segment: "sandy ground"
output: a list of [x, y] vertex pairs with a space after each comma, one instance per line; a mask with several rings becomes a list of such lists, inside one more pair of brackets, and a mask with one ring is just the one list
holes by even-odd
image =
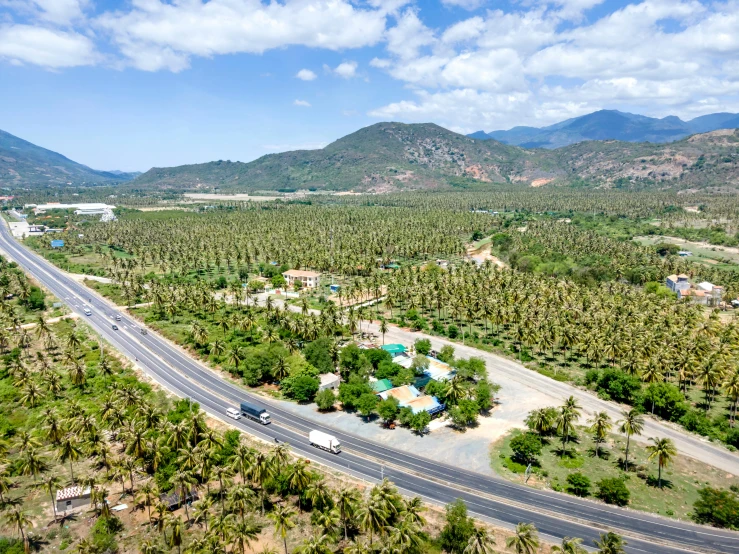
[[461, 432], [446, 426], [438, 428], [423, 436], [419, 436], [410, 430], [399, 426], [392, 430], [383, 428], [378, 418], [367, 421], [359, 415], [338, 410], [326, 413], [319, 413], [315, 404], [303, 405], [285, 401], [280, 402], [282, 408], [304, 417], [358, 436], [402, 450], [453, 465], [459, 465], [473, 471], [489, 475], [493, 474], [489, 461], [490, 445], [513, 429], [523, 427], [523, 420], [529, 411], [541, 405], [546, 405], [548, 398], [544, 395], [521, 390], [516, 391], [505, 389], [501, 394], [501, 403], [492, 410], [489, 416], [480, 417], [478, 426]]
[[68, 276], [76, 281], [81, 282], [85, 280], [90, 280], [95, 281], [106, 284], [110, 284], [113, 283], [113, 280], [109, 278], [98, 276], [89, 275], [72, 273], [67, 273]]

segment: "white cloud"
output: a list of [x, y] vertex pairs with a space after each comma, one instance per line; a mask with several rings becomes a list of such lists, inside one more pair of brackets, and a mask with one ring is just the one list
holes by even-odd
[[357, 62], [353, 61], [345, 62], [338, 65], [333, 71], [337, 75], [343, 78], [348, 79], [354, 77], [358, 66]]
[[[271, 49], [295, 45], [334, 50], [365, 47], [377, 43], [384, 35], [386, 14], [380, 10], [363, 9], [356, 7], [347, 0], [289, 0], [265, 4], [255, 0], [184, 0], [173, 4], [159, 0], [135, 0], [131, 12], [107, 12], [97, 19], [97, 26], [109, 33], [133, 66], [148, 70], [164, 69], [181, 70], [192, 56], [210, 57], [221, 54], [244, 53], [262, 53]], [[145, 60], [152, 52], [157, 58], [153, 61]]]
[[739, 0], [706, 5], [694, 0], [645, 0], [633, 2], [585, 24], [581, 16], [602, 0], [531, 0], [516, 11], [491, 10], [436, 30], [429, 29], [415, 10], [406, 10], [387, 34], [387, 56], [374, 59], [370, 65], [386, 71], [395, 79], [408, 83], [412, 98], [389, 103], [370, 112], [375, 117], [406, 121], [436, 121], [452, 127], [477, 129], [484, 124], [488, 130], [526, 124], [543, 125], [606, 107], [662, 115], [673, 114], [691, 116], [717, 109], [733, 111], [739, 104], [739, 32]]
[[442, 0], [442, 2], [445, 6], [458, 7], [468, 10], [474, 10], [480, 7], [487, 2], [485, 0]]
[[293, 105], [301, 107], [311, 107], [311, 104], [308, 102], [304, 100], [296, 99], [295, 101], [294, 99]]
[[316, 79], [317, 75], [312, 71], [308, 69], [302, 69], [294, 76], [297, 78], [304, 81], [311, 81]]
[[370, 66], [377, 68], [383, 69], [387, 69], [393, 65], [392, 61], [388, 59], [379, 58], [375, 57], [370, 62]]
[[436, 40], [432, 31], [425, 26], [419, 18], [415, 10], [409, 9], [400, 16], [396, 25], [387, 31], [387, 47], [388, 51], [402, 59], [411, 59], [416, 57], [422, 47], [432, 45]]
[[0, 27], [0, 57], [15, 63], [32, 64], [54, 69], [96, 64], [100, 59], [93, 43], [89, 38], [74, 32], [67, 32], [28, 25], [9, 25]]

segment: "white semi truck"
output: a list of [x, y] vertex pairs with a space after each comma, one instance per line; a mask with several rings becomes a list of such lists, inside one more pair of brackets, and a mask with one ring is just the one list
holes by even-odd
[[309, 441], [314, 446], [333, 453], [337, 454], [341, 452], [341, 446], [339, 440], [332, 435], [316, 430], [311, 430], [309, 433]]

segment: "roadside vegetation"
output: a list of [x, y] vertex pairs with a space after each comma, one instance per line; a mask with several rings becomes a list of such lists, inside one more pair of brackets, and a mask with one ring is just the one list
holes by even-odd
[[[491, 466], [501, 475], [515, 481], [583, 497], [677, 518], [720, 524], [720, 518], [701, 507], [706, 496], [711, 497], [717, 491], [731, 499], [739, 487], [739, 478], [679, 454], [669, 438], [651, 437], [645, 446], [632, 440], [643, 433], [643, 417], [635, 410], [623, 413], [621, 419], [614, 421], [605, 413], [596, 414], [583, 425], [576, 425], [581, 410], [574, 399], [570, 399], [561, 406], [546, 407], [531, 412], [526, 420], [528, 431], [515, 431], [494, 444], [491, 449]], [[717, 513], [725, 509], [719, 504], [715, 505]]]

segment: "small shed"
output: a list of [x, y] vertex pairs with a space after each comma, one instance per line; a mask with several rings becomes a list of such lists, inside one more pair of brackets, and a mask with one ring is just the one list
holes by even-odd
[[407, 349], [404, 345], [400, 344], [388, 344], [383, 346], [380, 348], [390, 353], [394, 357], [405, 353]]
[[165, 493], [160, 496], [161, 502], [165, 504], [170, 511], [177, 509], [185, 502], [189, 503], [198, 500], [197, 489], [193, 487], [183, 500], [178, 491], [173, 491], [169, 493]]
[[338, 389], [340, 382], [340, 378], [336, 375], [332, 373], [325, 373], [318, 376], [320, 381], [319, 390], [334, 389], [332, 390]]
[[89, 487], [84, 488], [80, 486], [71, 486], [56, 491], [56, 512], [62, 512], [72, 510], [90, 504], [91, 490]]

